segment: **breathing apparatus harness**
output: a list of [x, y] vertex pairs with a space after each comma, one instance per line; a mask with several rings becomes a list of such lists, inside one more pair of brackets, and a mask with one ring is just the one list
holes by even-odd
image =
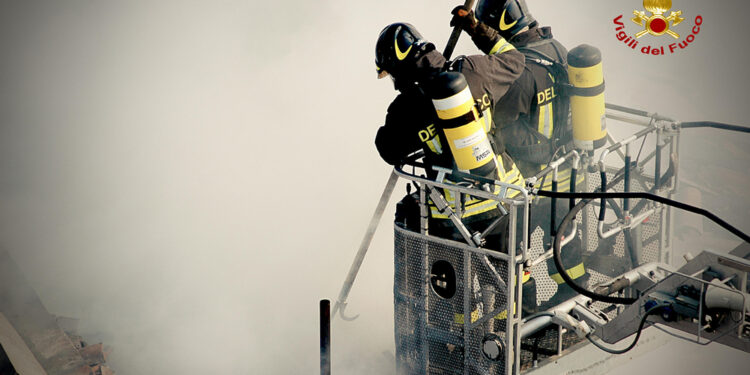
[[572, 87], [568, 81], [568, 75], [565, 66], [546, 54], [535, 48], [549, 44], [555, 45], [552, 39], [544, 39], [521, 47], [515, 47], [518, 51], [524, 54], [526, 61], [545, 68], [553, 81], [553, 89], [556, 96], [553, 118], [554, 127], [550, 139], [543, 135], [528, 121], [524, 121], [524, 125], [529, 134], [533, 136], [536, 144], [526, 145], [505, 145], [514, 156], [524, 161], [546, 165], [553, 159], [556, 151], [562, 146], [568, 145], [572, 140], [572, 135], [568, 128], [568, 115], [570, 107], [569, 100]]

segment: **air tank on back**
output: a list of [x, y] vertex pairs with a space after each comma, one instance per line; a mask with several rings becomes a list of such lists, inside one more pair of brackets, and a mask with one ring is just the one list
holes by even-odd
[[456, 72], [443, 72], [436, 76], [430, 83], [428, 92], [437, 113], [437, 127], [442, 130], [451, 152], [457, 169], [473, 174], [493, 179], [497, 177], [498, 162], [487, 134], [482, 124], [471, 92], [463, 74]]
[[605, 117], [604, 84], [601, 53], [598, 48], [583, 43], [568, 52], [568, 71], [569, 81], [572, 86], [570, 98], [574, 144], [576, 148], [583, 150], [594, 150], [606, 144], [607, 131]]

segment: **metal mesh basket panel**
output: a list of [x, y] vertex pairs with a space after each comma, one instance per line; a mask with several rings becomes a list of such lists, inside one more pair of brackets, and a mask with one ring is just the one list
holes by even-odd
[[[599, 208], [599, 199], [585, 207], [583, 211], [587, 218], [587, 224], [585, 235], [588, 242], [586, 267], [590, 277], [587, 287], [590, 291], [593, 286], [607, 281], [640, 265], [660, 260], [662, 213], [658, 211], [654, 213], [640, 225], [631, 231], [631, 239], [626, 241], [625, 233], [621, 232], [607, 239], [600, 239], [597, 232]], [[649, 192], [653, 187], [653, 179], [634, 173], [631, 180], [630, 192]], [[598, 173], [587, 173], [587, 191], [593, 191], [600, 188], [601, 180]], [[636, 215], [643, 209], [645, 203], [640, 199], [631, 199], [630, 204], [631, 216]], [[620, 181], [616, 184], [608, 186], [608, 191], [624, 192], [624, 182]], [[613, 168], [607, 168], [607, 180], [611, 182], [615, 178], [617, 170]], [[605, 309], [611, 305], [595, 301], [594, 308]], [[611, 319], [618, 315], [618, 310], [612, 309], [607, 314]], [[640, 248], [640, 256], [630, 251], [631, 246]], [[621, 199], [617, 199], [613, 201], [621, 210], [623, 203]], [[608, 212], [615, 213], [609, 201], [607, 205]]]
[[[657, 211], [648, 218], [639, 228], [642, 245], [642, 255], [635, 265], [631, 264], [629, 252], [626, 252], [626, 242], [622, 231], [614, 237], [614, 245], [612, 239], [602, 240], [598, 237], [597, 230], [599, 209], [598, 200], [592, 204], [588, 204], [584, 211], [589, 217], [587, 231], [589, 245], [587, 250], [591, 252], [597, 251], [611, 250], [609, 254], [628, 262], [627, 270], [643, 264], [660, 260], [661, 234], [661, 213]], [[634, 173], [632, 173], [630, 192], [649, 192], [653, 187], [653, 179]], [[588, 191], [593, 191], [601, 187], [601, 181], [598, 173], [587, 173]], [[634, 208], [641, 208], [646, 203], [639, 199], [630, 199], [631, 216], [638, 214], [642, 209], [634, 212]], [[608, 185], [608, 191], [624, 192], [624, 182], [620, 181], [614, 185]], [[607, 173], [607, 180], [612, 181], [615, 177], [616, 169], [608, 168]], [[616, 198], [615, 202], [621, 210], [622, 200]], [[613, 208], [608, 202], [608, 212], [614, 212]], [[602, 246], [598, 245], [605, 240]]]
[[[506, 332], [508, 266], [506, 261], [482, 253], [464, 244], [422, 235], [395, 226], [395, 241], [394, 309], [397, 367], [400, 374], [487, 374], [506, 373], [505, 360], [491, 361], [482, 352], [482, 339], [493, 332], [504, 341]], [[631, 230], [632, 240], [627, 240], [622, 232], [607, 239], [599, 239], [597, 232], [599, 206], [597, 201], [586, 206], [576, 219], [579, 231], [575, 234], [588, 243], [584, 251], [584, 260], [589, 279], [585, 286], [590, 290], [597, 284], [611, 279], [639, 265], [660, 260], [663, 213], [657, 211], [635, 230]], [[531, 368], [533, 362], [556, 354], [559, 346], [564, 350], [581, 341], [574, 333], [562, 333], [562, 343], [558, 346], [559, 336], [558, 328], [553, 326], [521, 341], [520, 353], [522, 370]], [[559, 285], [550, 278], [547, 264], [543, 261], [530, 271], [535, 283], [537, 304], [543, 304], [556, 294]], [[529, 254], [533, 260], [546, 250], [542, 241], [544, 228], [535, 228], [531, 235]], [[440, 286], [446, 270], [435, 268], [438, 263], [448, 264], [454, 279], [450, 297]], [[630, 191], [648, 191], [654, 186], [651, 179], [634, 174]], [[600, 185], [599, 174], [589, 173], [587, 191], [596, 190]], [[637, 244], [641, 249], [638, 256], [631, 256], [630, 244]], [[638, 200], [631, 200], [631, 215], [637, 214]], [[619, 182], [609, 189], [623, 192], [623, 183]], [[608, 170], [608, 180], [614, 180], [616, 169]], [[618, 311], [614, 309], [607, 309], [609, 317], [614, 317]], [[598, 302], [593, 306], [604, 309], [610, 306]], [[621, 206], [622, 199], [615, 202]]]
[[[399, 374], [472, 374], [505, 373], [505, 360], [493, 361], [482, 355], [482, 340], [489, 332], [505, 338], [507, 308], [507, 261], [477, 252], [464, 244], [438, 239], [405, 230], [395, 226], [395, 265], [394, 286], [396, 357]], [[446, 273], [453, 273], [454, 287], [441, 287], [451, 283], [450, 277], [444, 277]], [[445, 264], [449, 265], [450, 271], [446, 271]]]

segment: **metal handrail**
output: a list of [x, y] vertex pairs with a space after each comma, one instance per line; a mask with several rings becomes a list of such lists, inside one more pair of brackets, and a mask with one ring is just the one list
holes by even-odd
[[481, 198], [494, 200], [511, 205], [520, 206], [530, 201], [529, 196], [529, 191], [525, 188], [503, 182], [496, 180], [491, 180], [495, 185], [499, 187], [518, 191], [523, 197], [523, 199], [501, 197], [491, 192], [470, 187], [436, 181], [404, 171], [403, 166], [396, 166], [393, 171], [400, 177], [412, 181], [426, 184], [430, 186], [450, 190], [467, 194], [473, 196]]

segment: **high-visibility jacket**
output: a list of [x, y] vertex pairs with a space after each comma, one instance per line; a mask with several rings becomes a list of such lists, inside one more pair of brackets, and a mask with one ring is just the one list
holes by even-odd
[[[436, 114], [431, 102], [418, 86], [402, 88], [400, 93], [388, 108], [385, 124], [378, 131], [375, 143], [383, 159], [390, 164], [398, 164], [404, 157], [421, 148], [425, 151], [426, 164], [452, 168], [452, 160], [446, 150], [444, 137], [435, 126]], [[493, 110], [499, 98], [503, 97], [516, 79], [523, 73], [525, 63], [523, 55], [504, 39], [500, 38], [494, 42], [491, 55], [461, 56], [452, 61], [447, 62], [439, 52], [431, 51], [420, 57], [417, 66], [430, 67], [436, 71], [447, 70], [463, 73], [476, 104], [485, 131], [490, 132], [494, 129]], [[523, 177], [519, 170], [508, 155], [503, 155], [503, 150], [497, 145], [493, 145], [500, 165], [497, 180], [523, 187]], [[494, 210], [498, 201], [468, 197], [462, 204], [464, 218]], [[432, 217], [436, 219], [447, 219], [447, 216], [433, 208]], [[455, 209], [456, 200], [450, 192], [444, 192], [449, 203]], [[507, 198], [519, 193], [509, 189]]]
[[[487, 48], [489, 52], [487, 56], [461, 56], [447, 64], [447, 70], [459, 72], [465, 76], [475, 99], [481, 122], [486, 133], [491, 134], [495, 131], [495, 123], [493, 119], [493, 112], [498, 99], [506, 95], [503, 92], [498, 98], [498, 90], [492, 90], [491, 86], [497, 86], [497, 82], [489, 81], [483, 78], [485, 59], [494, 59], [505, 54], [512, 55], [517, 55], [515, 47], [500, 36], [498, 38], [488, 42]], [[491, 136], [499, 165], [497, 169], [498, 173], [497, 180], [520, 187], [524, 187], [524, 177], [510, 156], [505, 152], [502, 143], [496, 143]], [[444, 193], [446, 200], [451, 208], [455, 211], [457, 203], [461, 205], [462, 219], [467, 218], [494, 210], [497, 206], [497, 201], [464, 196], [464, 201], [458, 202], [452, 191], [445, 189]], [[448, 219], [447, 215], [439, 211], [432, 203], [430, 207], [431, 217], [435, 219]], [[504, 197], [511, 198], [519, 194], [518, 190], [506, 190]], [[495, 193], [499, 194], [503, 189], [496, 187]], [[514, 72], [509, 77], [519, 77], [518, 73]]]
[[[480, 198], [473, 197], [462, 194], [463, 200], [457, 203], [457, 197], [448, 189], [444, 189], [443, 193], [448, 204], [453, 211], [456, 211], [456, 203], [460, 204], [462, 215], [462, 219], [491, 211], [497, 207], [499, 201], [493, 200], [487, 200]], [[510, 184], [522, 187], [524, 182], [523, 176], [507, 154], [502, 154], [497, 156], [499, 164], [498, 173], [498, 180]], [[439, 211], [435, 205], [430, 201], [430, 213], [432, 218], [437, 219], [450, 219], [445, 213]], [[508, 189], [505, 193], [504, 198], [512, 198], [519, 194], [519, 190], [514, 190]], [[500, 187], [496, 187], [495, 193], [500, 194], [502, 190]]]
[[499, 142], [503, 142], [510, 155], [519, 165], [523, 174], [528, 177], [533, 176], [551, 160], [558, 146], [570, 144], [572, 139], [572, 127], [569, 121], [569, 99], [556, 89], [556, 74], [563, 75], [557, 79], [567, 80], [567, 50], [553, 38], [550, 29], [535, 27], [514, 37], [509, 40], [525, 55], [526, 61], [525, 71], [501, 100], [496, 109], [495, 120], [500, 131], [495, 134]]
[[[556, 82], [556, 77], [567, 82], [567, 50], [553, 36], [549, 27], [534, 27], [527, 31], [516, 35], [508, 41], [524, 54], [526, 63], [524, 72], [513, 84], [506, 94], [498, 102], [495, 109], [495, 142], [503, 145], [526, 177], [532, 177], [545, 168], [552, 159], [556, 150], [558, 146], [572, 144], [572, 125], [569, 120], [569, 99], [560, 92], [555, 92]], [[566, 272], [572, 279], [580, 281], [586, 279], [587, 274], [580, 247], [580, 241], [576, 240], [563, 251], [563, 263]], [[544, 230], [543, 243], [548, 244], [551, 240], [548, 228], [551, 202], [549, 198], [540, 198], [541, 200], [532, 213], [531, 230], [539, 226]], [[558, 171], [557, 190], [563, 192], [570, 191], [571, 168], [569, 163], [564, 163]], [[562, 278], [550, 258], [547, 263], [550, 276], [559, 286], [558, 290], [565, 289]], [[552, 174], [548, 174], [536, 187], [546, 190], [552, 190]], [[567, 200], [558, 200], [558, 216], [566, 213]], [[577, 173], [576, 184], [583, 183], [584, 173]], [[478, 47], [484, 51], [487, 46], [474, 40]]]

